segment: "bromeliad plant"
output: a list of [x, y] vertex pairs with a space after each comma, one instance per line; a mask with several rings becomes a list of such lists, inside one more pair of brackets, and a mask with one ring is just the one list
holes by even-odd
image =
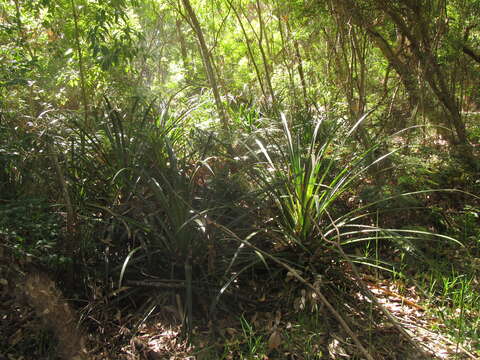
[[[372, 147], [366, 151], [355, 154], [339, 164], [339, 154], [337, 150], [343, 147], [337, 143], [337, 135], [342, 132], [342, 127], [339, 123], [331, 125], [321, 120], [317, 122], [312, 134], [293, 133], [290, 129], [284, 113], [281, 117], [286, 144], [272, 147], [264, 146], [261, 140], [256, 140], [261, 152], [267, 161], [265, 167], [261, 168], [259, 175], [260, 182], [265, 185], [269, 196], [273, 201], [278, 211], [278, 220], [282, 230], [288, 237], [288, 241], [304, 247], [319, 237], [317, 233], [318, 224], [330, 224], [327, 215], [332, 210], [334, 202], [343, 194], [354, 186], [355, 182], [370, 166], [382, 160], [383, 156], [370, 163], [366, 160], [376, 147]], [[362, 117], [353, 128], [347, 131], [344, 139], [349, 139], [355, 128], [366, 118]], [[307, 145], [302, 139], [308, 139]]]
[[[400, 228], [383, 228], [378, 218], [385, 211], [392, 211], [392, 207], [383, 209], [379, 205], [440, 190], [424, 190], [401, 194], [387, 195], [369, 203], [359, 205], [342, 212], [338, 211], [341, 197], [346, 194], [357, 194], [362, 180], [367, 180], [376, 174], [372, 170], [379, 171], [377, 164], [400, 149], [395, 149], [378, 156], [376, 155], [379, 145], [374, 145], [367, 150], [346, 152], [343, 150], [351, 147], [352, 135], [369, 113], [348, 129], [340, 122], [329, 124], [327, 120], [317, 122], [313, 130], [291, 131], [285, 115], [281, 116], [284, 139], [284, 143], [272, 141], [266, 147], [262, 141], [257, 140], [261, 155], [267, 160], [261, 163], [255, 175], [274, 207], [274, 218], [279, 227], [281, 236], [275, 238], [284, 243], [290, 248], [294, 247], [315, 256], [320, 254], [318, 250], [328, 248], [339, 252], [344, 259], [378, 267], [390, 271], [392, 266], [378, 260], [366, 257], [346, 256], [341, 247], [363, 242], [368, 243], [382, 240], [392, 242], [399, 250], [425, 262], [426, 260], [420, 245], [427, 240], [438, 240], [451, 242], [461, 246], [460, 242], [448, 236], [423, 230], [416, 229], [413, 224], [406, 224]], [[399, 207], [396, 211], [409, 211], [408, 207]], [[377, 218], [376, 224], [372, 226], [372, 219]], [[454, 190], [444, 189], [440, 191], [456, 192]]]

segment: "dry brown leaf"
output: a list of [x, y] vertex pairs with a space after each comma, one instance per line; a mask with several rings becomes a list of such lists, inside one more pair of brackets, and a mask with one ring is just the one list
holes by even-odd
[[225, 330], [228, 335], [233, 336], [238, 332], [235, 328], [234, 328], [228, 327], [230, 328], [226, 328]]
[[270, 336], [268, 342], [268, 350], [270, 351], [279, 348], [282, 342], [282, 339], [279, 331], [275, 330]]
[[280, 310], [277, 310], [275, 314], [275, 326], [278, 326], [280, 323], [282, 315]]
[[23, 338], [23, 334], [22, 329], [18, 329], [12, 336], [10, 336], [9, 340], [9, 344], [13, 346], [14, 346], [19, 343], [22, 338]]

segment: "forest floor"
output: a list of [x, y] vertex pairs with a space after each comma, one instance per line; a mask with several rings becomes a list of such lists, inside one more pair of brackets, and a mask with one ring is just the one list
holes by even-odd
[[[181, 302], [172, 307], [170, 299], [180, 297], [174, 292], [158, 291], [154, 308], [130, 302], [118, 303], [102, 297], [84, 302], [65, 302], [53, 282], [21, 270], [18, 265], [3, 261], [0, 271], [0, 359], [18, 360], [67, 358], [65, 347], [81, 347], [82, 355], [78, 359], [172, 360], [243, 359], [363, 359], [352, 340], [338, 324], [326, 308], [321, 306], [313, 294], [292, 279], [276, 283], [265, 281], [247, 285], [240, 297], [232, 297], [220, 308], [215, 322], [203, 320], [201, 300], [194, 311], [197, 318], [189, 345], [181, 334]], [[347, 277], [341, 280], [349, 282], [347, 292], [339, 293], [337, 284], [319, 284], [324, 294], [347, 321], [358, 338], [375, 359], [479, 359], [475, 355], [443, 334], [445, 326], [439, 318], [435, 317], [414, 287], [406, 288], [398, 283], [363, 274], [363, 281], [395, 319], [428, 356], [422, 356], [409, 340], [397, 331], [396, 327], [377, 311], [371, 303], [355, 290], [354, 280]], [[33, 294], [28, 291], [29, 276], [36, 276], [45, 286]], [[72, 311], [72, 319], [68, 319], [72, 303], [76, 309]], [[79, 333], [75, 326], [79, 322], [82, 329]], [[68, 322], [73, 322], [73, 328], [68, 329]], [[63, 356], [57, 349], [64, 348]]]

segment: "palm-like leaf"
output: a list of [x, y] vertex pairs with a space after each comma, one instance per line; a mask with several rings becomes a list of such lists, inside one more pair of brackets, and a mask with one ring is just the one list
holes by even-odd
[[[302, 144], [300, 134], [293, 134], [288, 125], [286, 118], [282, 113], [282, 121], [286, 151], [277, 145], [276, 151], [281, 154], [279, 163], [275, 163], [266, 148], [261, 141], [257, 140], [261, 152], [267, 161], [268, 169], [264, 169], [260, 176], [261, 180], [267, 188], [269, 194], [279, 211], [280, 224], [294, 242], [304, 245], [312, 239], [316, 230], [315, 224], [321, 223], [325, 215], [331, 208], [335, 200], [351, 187], [353, 183], [369, 167], [364, 163], [367, 156], [373, 149], [352, 156], [341, 169], [334, 167], [336, 159], [335, 145], [336, 137], [342, 130], [340, 125], [334, 125], [327, 134], [320, 139], [320, 130], [323, 125], [322, 121], [318, 121], [307, 145]], [[273, 171], [273, 178], [268, 174]]]

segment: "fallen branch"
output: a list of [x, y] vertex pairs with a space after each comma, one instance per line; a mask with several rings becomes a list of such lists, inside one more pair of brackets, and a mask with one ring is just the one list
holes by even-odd
[[180, 288], [182, 289], [186, 287], [186, 285], [181, 281], [180, 281], [176, 283], [171, 282], [151, 281], [143, 281], [127, 280], [125, 284], [126, 286], [137, 287], [143, 287], [164, 288], [171, 288], [176, 289]]
[[386, 289], [376, 284], [370, 280], [368, 279], [362, 278], [362, 280], [369, 284], [372, 287], [378, 290], [387, 296], [399, 299], [402, 303], [421, 311], [426, 311], [426, 309], [422, 306], [407, 298], [399, 294], [388, 289]]

